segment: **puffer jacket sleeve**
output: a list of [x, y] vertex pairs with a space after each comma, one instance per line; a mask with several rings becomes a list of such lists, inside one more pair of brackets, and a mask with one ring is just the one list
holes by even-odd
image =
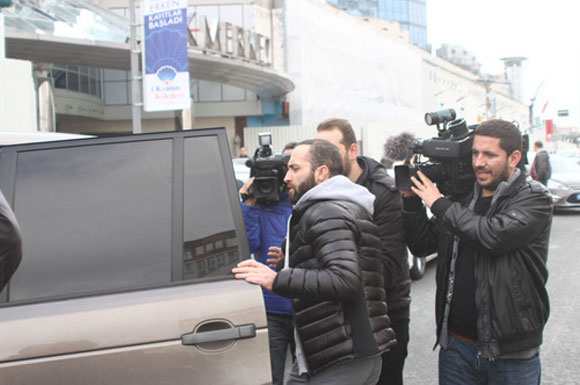
[[529, 243], [545, 231], [551, 220], [552, 210], [549, 192], [538, 183], [528, 185], [513, 198], [509, 205], [490, 217], [477, 215], [473, 211], [458, 203], [451, 203], [444, 212], [439, 213], [434, 210], [434, 214], [440, 217], [458, 235], [462, 238], [466, 238], [478, 249], [490, 255], [504, 255]]
[[0, 193], [0, 292], [8, 282], [20, 263], [22, 256], [21, 237], [19, 228], [15, 217], [12, 211], [1, 192]]
[[293, 239], [308, 238], [306, 242], [297, 249], [290, 243], [292, 259], [294, 267], [282, 270], [278, 273], [274, 283], [274, 292], [279, 295], [294, 298], [319, 300], [344, 301], [354, 298], [359, 294], [362, 286], [362, 275], [357, 247], [358, 229], [351, 214], [343, 207], [329, 201], [315, 206], [309, 214], [304, 216], [300, 227], [306, 231], [293, 232]]

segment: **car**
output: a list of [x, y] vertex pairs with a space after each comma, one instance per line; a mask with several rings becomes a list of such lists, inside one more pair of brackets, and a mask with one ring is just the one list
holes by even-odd
[[554, 211], [570, 209], [580, 208], [580, 166], [574, 158], [565, 157], [557, 154], [551, 154], [550, 157], [552, 172], [551, 178], [547, 185], [552, 195]]
[[239, 190], [242, 186], [250, 177], [250, 172], [251, 170], [246, 164], [249, 158], [245, 157], [240, 157], [238, 158], [232, 158], [232, 163], [236, 180], [237, 185]]
[[557, 150], [554, 154], [565, 157], [576, 159], [577, 161], [580, 160], [580, 152], [578, 148], [569, 148], [565, 149], [561, 149]]
[[0, 381], [7, 384], [86, 385], [109, 384], [265, 384], [271, 382], [266, 317], [261, 287], [234, 279], [230, 269], [240, 261], [250, 257], [225, 128], [92, 138], [35, 139], [16, 145], [0, 146], [0, 188], [14, 211], [21, 229], [24, 258], [0, 297]]

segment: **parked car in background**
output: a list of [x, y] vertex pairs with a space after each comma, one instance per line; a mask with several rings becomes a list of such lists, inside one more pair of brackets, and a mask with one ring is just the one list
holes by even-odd
[[233, 158], [232, 161], [236, 182], [239, 190], [242, 186], [250, 177], [250, 172], [251, 170], [246, 164], [249, 158], [245, 157], [243, 158]]
[[548, 182], [548, 187], [552, 195], [554, 210], [562, 210], [567, 209], [580, 208], [580, 166], [576, 159], [562, 156], [558, 154], [550, 154], [550, 159], [552, 170], [552, 174], [551, 178]]
[[22, 262], [6, 288], [0, 294], [0, 383], [15, 385], [41, 384], [52, 385], [266, 384], [271, 382], [266, 316], [261, 288], [233, 278], [230, 268], [249, 256], [249, 252], [225, 129], [200, 129], [187, 131], [80, 139], [58, 135], [3, 141], [21, 145], [0, 146], [0, 187], [15, 213], [21, 228], [23, 251]]
[[559, 156], [576, 159], [576, 160], [580, 161], [580, 150], [577, 148], [569, 148], [565, 149], [562, 149], [555, 151], [555, 154]]

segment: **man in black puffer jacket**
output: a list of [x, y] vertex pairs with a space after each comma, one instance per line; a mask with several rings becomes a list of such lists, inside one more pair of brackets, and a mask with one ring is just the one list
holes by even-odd
[[291, 200], [295, 205], [289, 225], [288, 239], [285, 248], [288, 257], [284, 259], [285, 266], [277, 273], [252, 260], [242, 262], [233, 271], [237, 278], [258, 284], [280, 295], [291, 298], [296, 331], [297, 358], [288, 383], [374, 385], [381, 371], [381, 354], [397, 344], [387, 315], [378, 229], [372, 219], [374, 196], [366, 189], [353, 183], [342, 175], [342, 160], [337, 148], [324, 140], [312, 140], [297, 144], [290, 160], [285, 180]]
[[[477, 182], [470, 196], [451, 199], [442, 197], [435, 185], [420, 172], [418, 178], [411, 178], [415, 185], [410, 192], [405, 192], [403, 221], [410, 249], [416, 255], [426, 255], [438, 251], [436, 306], [437, 341], [441, 347], [439, 355], [439, 381], [440, 385], [457, 384], [539, 384], [541, 372], [539, 352], [543, 330], [549, 315], [549, 300], [545, 285], [548, 274], [546, 265], [552, 216], [551, 198], [547, 189], [539, 183], [526, 180], [526, 176], [517, 166], [521, 158], [522, 138], [518, 128], [512, 123], [501, 120], [483, 122], [475, 131], [472, 148], [472, 162]], [[430, 208], [435, 217], [429, 221], [418, 197]]]
[[369, 157], [357, 156], [358, 148], [355, 135], [351, 125], [347, 120], [332, 118], [320, 123], [317, 128], [316, 138], [330, 141], [338, 148], [343, 158], [344, 173], [352, 181], [367, 188], [375, 197], [373, 220], [379, 228], [379, 232], [384, 270], [384, 285], [387, 295], [388, 314], [397, 339], [396, 347], [383, 354], [383, 358], [381, 374], [377, 385], [402, 385], [404, 364], [406, 358], [409, 339], [410, 301], [410, 277], [407, 251], [402, 222], [402, 202], [399, 190], [396, 188], [394, 179], [387, 174], [383, 166]]

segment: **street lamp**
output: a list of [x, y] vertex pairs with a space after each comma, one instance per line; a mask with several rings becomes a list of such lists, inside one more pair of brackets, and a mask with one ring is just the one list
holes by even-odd
[[546, 80], [542, 80], [538, 86], [534, 95], [531, 99], [530, 101], [529, 112], [530, 126], [533, 127], [534, 125], [534, 113], [533, 108], [534, 110], [534, 104], [538, 93], [541, 87], [542, 87]]

